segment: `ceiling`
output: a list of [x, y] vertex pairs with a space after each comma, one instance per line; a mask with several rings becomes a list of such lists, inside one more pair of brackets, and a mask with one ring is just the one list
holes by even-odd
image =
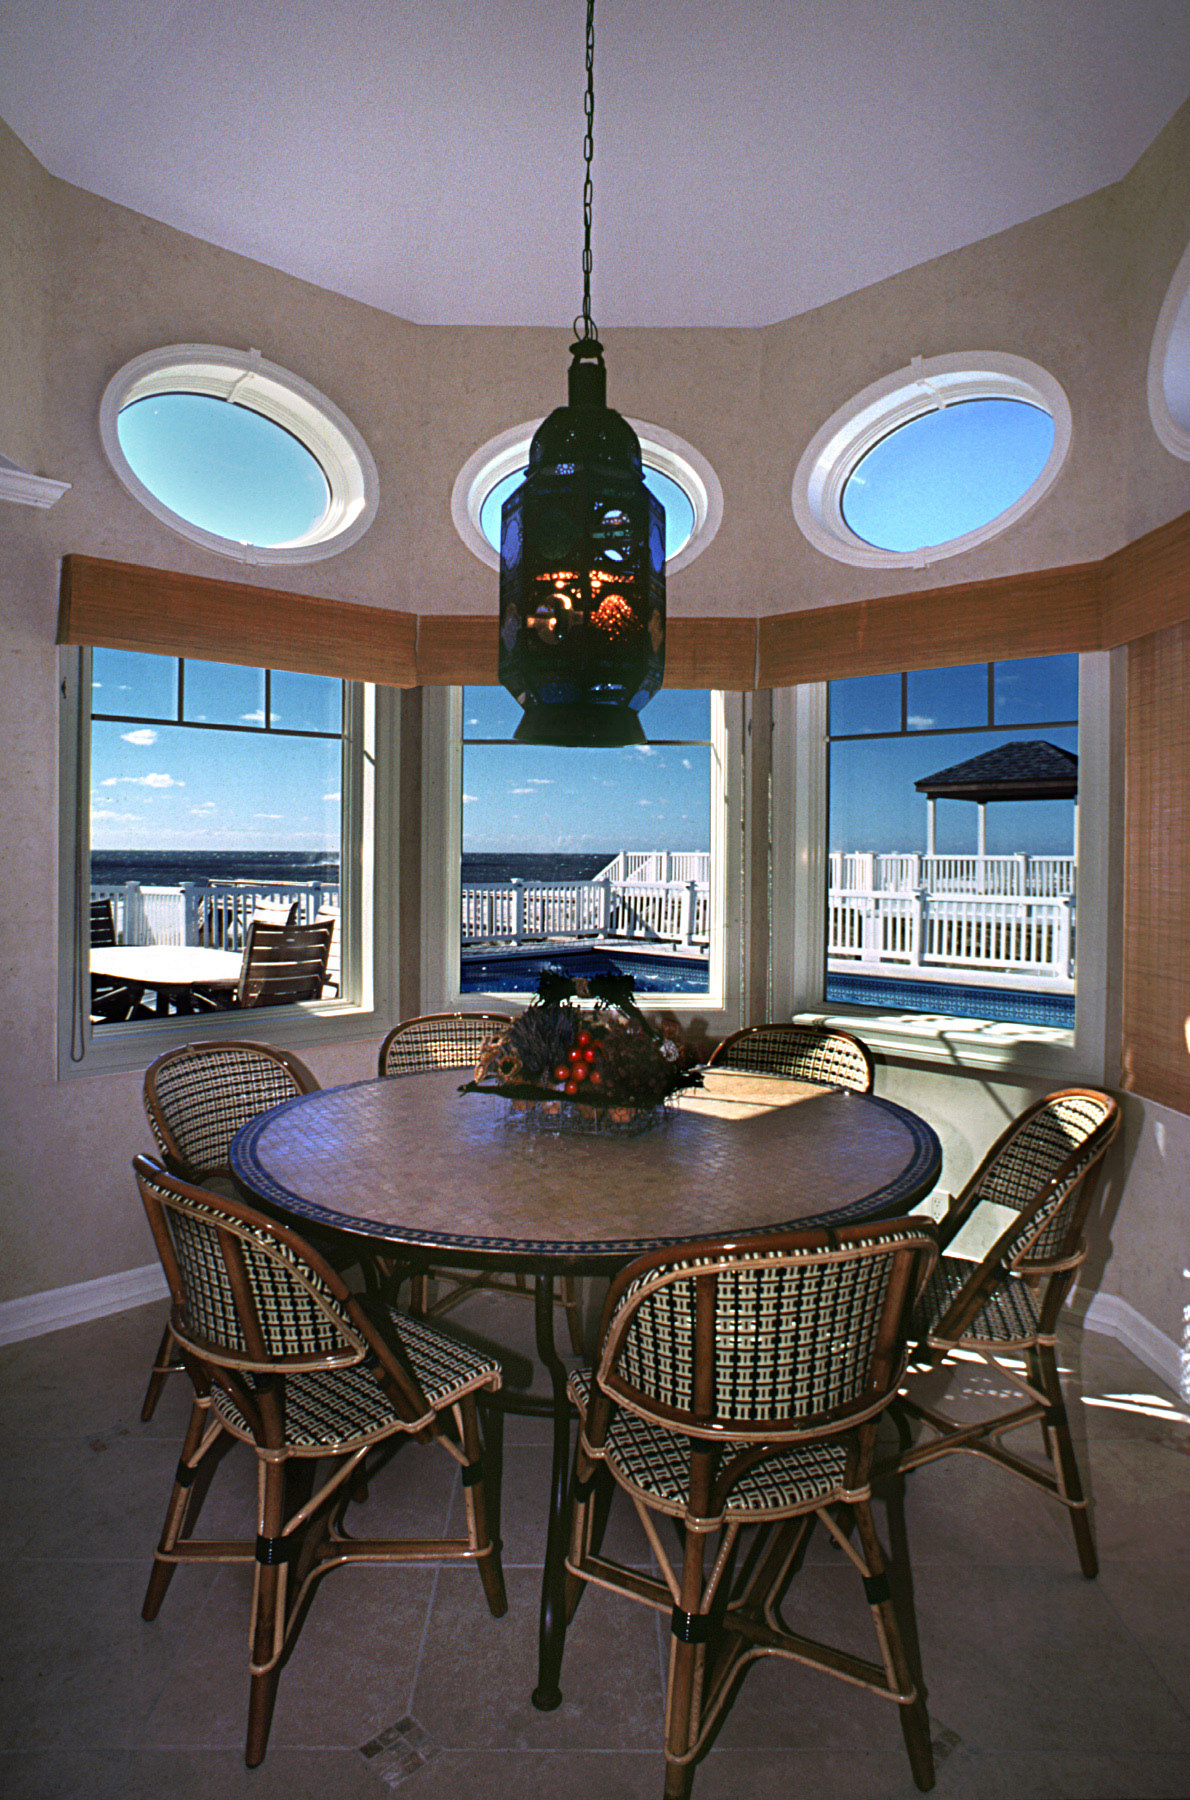
[[[673, 0], [598, 0], [597, 10], [594, 313], [598, 325], [754, 326], [785, 318], [1085, 195], [1125, 175], [1190, 91], [1190, 9], [1183, 0]], [[580, 307], [584, 0], [313, 0], [285, 9], [268, 0], [8, 0], [0, 53], [0, 114], [53, 174], [178, 228], [414, 321], [451, 324], [567, 324]]]

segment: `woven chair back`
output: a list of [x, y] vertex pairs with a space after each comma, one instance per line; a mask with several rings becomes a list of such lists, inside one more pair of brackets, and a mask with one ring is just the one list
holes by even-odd
[[710, 1056], [709, 1065], [761, 1074], [773, 1074], [868, 1093], [872, 1090], [874, 1072], [871, 1056], [865, 1045], [850, 1034], [822, 1027], [792, 1024], [766, 1024], [746, 1028], [725, 1039]]
[[174, 1330], [206, 1362], [247, 1369], [267, 1369], [280, 1361], [332, 1366], [358, 1363], [370, 1347], [331, 1287], [333, 1273], [291, 1233], [250, 1209], [238, 1207], [172, 1176], [149, 1158], [137, 1157], [133, 1167], [175, 1303]]
[[230, 1143], [240, 1128], [262, 1112], [297, 1095], [314, 1091], [318, 1085], [310, 1071], [295, 1057], [258, 1045], [227, 1040], [189, 1044], [161, 1055], [146, 1072], [143, 1095], [150, 1127], [167, 1163], [194, 1179], [228, 1169]]
[[598, 1383], [620, 1403], [652, 1422], [696, 1436], [775, 1441], [822, 1435], [869, 1416], [885, 1403], [905, 1364], [905, 1339], [910, 1307], [936, 1260], [936, 1242], [931, 1222], [917, 1218], [823, 1233], [780, 1234], [760, 1240], [746, 1252], [714, 1242], [693, 1246], [678, 1260], [664, 1251], [641, 1259], [619, 1277], [609, 1296], [597, 1375]]
[[492, 1013], [452, 1013], [419, 1016], [399, 1023], [386, 1035], [379, 1054], [380, 1077], [427, 1072], [437, 1069], [469, 1067], [476, 1065], [485, 1042], [511, 1022], [511, 1015]]
[[237, 992], [237, 1004], [243, 1008], [291, 1004], [320, 998], [326, 978], [334, 923], [330, 920], [302, 925], [291, 920], [272, 922], [257, 915], [249, 923], [245, 940], [244, 957]]
[[1076, 1250], [1091, 1192], [1084, 1180], [1104, 1155], [1119, 1125], [1119, 1109], [1110, 1096], [1093, 1090], [1067, 1090], [1051, 1095], [1027, 1111], [1000, 1138], [968, 1192], [980, 1203], [985, 1201], [1022, 1211], [1031, 1208], [1048, 1187], [1041, 1210], [1009, 1245], [1009, 1258], [1018, 1269], [1063, 1259]]

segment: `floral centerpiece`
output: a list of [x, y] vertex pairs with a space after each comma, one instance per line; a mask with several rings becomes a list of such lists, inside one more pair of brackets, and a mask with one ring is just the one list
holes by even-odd
[[548, 970], [542, 973], [536, 998], [525, 1011], [484, 1045], [473, 1080], [460, 1091], [494, 1093], [506, 1097], [519, 1112], [541, 1111], [546, 1119], [566, 1117], [574, 1106], [588, 1127], [626, 1127], [660, 1118], [664, 1100], [681, 1088], [701, 1084], [693, 1052], [645, 1017], [633, 1001], [634, 978], [620, 975], [573, 978]]

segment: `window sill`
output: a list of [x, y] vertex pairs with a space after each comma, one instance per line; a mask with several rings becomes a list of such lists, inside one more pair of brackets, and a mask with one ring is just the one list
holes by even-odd
[[804, 1009], [795, 1015], [797, 1022], [820, 1023], [855, 1033], [875, 1052], [899, 1061], [943, 1064], [960, 1072], [970, 1069], [992, 1069], [1065, 1081], [1091, 1077], [1091, 1070], [1083, 1070], [1076, 1051], [1074, 1031], [1006, 1022], [992, 1022], [934, 1015], [913, 1015], [873, 1009], [833, 1006], [821, 1009]]
[[59, 1080], [145, 1070], [160, 1054], [187, 1041], [233, 1039], [259, 1042], [299, 1051], [366, 1038], [374, 1039], [377, 1045], [389, 1021], [374, 1009], [345, 1001], [172, 1016], [167, 1018], [108, 1025], [92, 1036], [83, 1060], [72, 1062], [66, 1050], [59, 1056]]

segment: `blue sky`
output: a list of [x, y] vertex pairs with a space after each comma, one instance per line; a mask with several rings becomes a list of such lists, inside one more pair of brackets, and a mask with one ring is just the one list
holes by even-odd
[[842, 488], [841, 509], [847, 525], [864, 541], [896, 552], [936, 546], [980, 527], [1007, 509], [1030, 487], [1047, 462], [1054, 439], [1054, 419], [1040, 408], [1015, 400], [980, 399], [958, 403], [923, 415], [888, 433], [863, 457]]
[[[902, 694], [901, 676], [886, 675], [834, 682], [829, 687], [830, 752], [829, 843], [830, 850], [926, 851], [927, 801], [914, 788], [915, 781], [1008, 742], [1041, 739], [1077, 754], [1077, 727], [1051, 721], [1077, 718], [1078, 658], [1071, 655], [994, 663], [990, 697], [987, 663], [911, 673]], [[1074, 808], [1071, 801], [990, 802], [986, 810], [988, 854], [1072, 854]], [[939, 854], [974, 854], [977, 842], [977, 807], [971, 802], [942, 799], [936, 806], [936, 847]], [[989, 702], [994, 731], [961, 730], [989, 721]], [[902, 706], [906, 735], [873, 735], [902, 730]]]
[[466, 742], [467, 737], [509, 737], [522, 717], [518, 704], [502, 689], [464, 689], [463, 849], [470, 852], [531, 851], [575, 852], [629, 849], [710, 850], [710, 751], [705, 743], [665, 743], [666, 738], [707, 739], [711, 713], [707, 694], [665, 689], [644, 708], [640, 719], [650, 742], [645, 748], [586, 750]]

